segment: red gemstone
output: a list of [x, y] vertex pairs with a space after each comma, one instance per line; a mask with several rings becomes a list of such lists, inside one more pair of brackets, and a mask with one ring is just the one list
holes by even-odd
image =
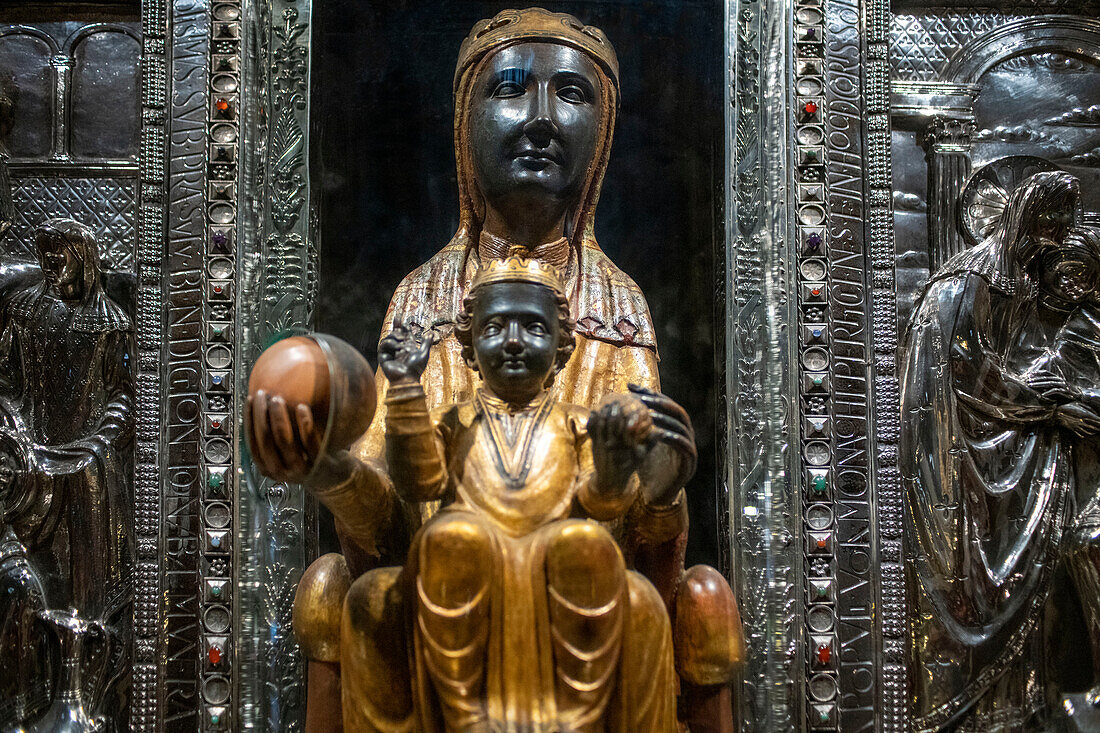
[[219, 99], [216, 103], [216, 109], [221, 112], [226, 112], [229, 108], [229, 102], [224, 99]]
[[831, 656], [831, 649], [829, 644], [823, 644], [818, 646], [816, 655], [819, 663], [825, 665], [829, 663]]
[[218, 646], [212, 645], [209, 649], [208, 656], [209, 660], [212, 665], [218, 665], [222, 658], [222, 651]]
[[820, 296], [821, 292], [820, 288], [815, 288], [811, 290], [811, 294], [816, 297], [816, 296]]
[[827, 546], [827, 540], [825, 539], [818, 539], [817, 542], [817, 547], [820, 549], [825, 549]]
[[222, 287], [220, 286], [213, 286], [213, 291], [219, 295], [222, 291]]
[[804, 105], [804, 109], [807, 115], [812, 115], [816, 113], [818, 108], [815, 102], [808, 102]]
[[211, 422], [211, 426], [215, 429], [216, 429], [220, 428], [221, 424], [220, 420], [212, 420]]

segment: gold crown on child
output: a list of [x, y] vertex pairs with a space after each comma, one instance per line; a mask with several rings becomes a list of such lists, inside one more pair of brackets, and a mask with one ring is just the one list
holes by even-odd
[[564, 298], [564, 288], [562, 278], [557, 269], [536, 259], [528, 259], [516, 254], [512, 254], [504, 258], [490, 260], [482, 265], [473, 278], [470, 289], [471, 293], [478, 288], [492, 283], [513, 282], [531, 283], [549, 288]]

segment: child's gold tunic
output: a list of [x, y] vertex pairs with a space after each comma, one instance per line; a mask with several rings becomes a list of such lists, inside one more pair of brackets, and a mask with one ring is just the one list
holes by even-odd
[[[414, 729], [428, 731], [475, 729], [519, 731], [675, 731], [675, 689], [670, 626], [659, 595], [644, 577], [627, 571], [617, 544], [597, 521], [621, 517], [637, 497], [636, 475], [623, 493], [604, 497], [596, 488], [591, 444], [586, 431], [587, 410], [559, 403], [549, 392], [522, 409], [513, 409], [481, 391], [470, 401], [429, 414], [420, 384], [391, 385], [387, 401], [387, 453], [395, 488], [409, 502], [442, 500], [443, 508], [425, 524], [413, 542], [405, 572], [405, 608], [410, 617]], [[359, 640], [344, 638], [343, 679], [356, 676], [354, 651]], [[392, 726], [345, 719], [368, 730]]]

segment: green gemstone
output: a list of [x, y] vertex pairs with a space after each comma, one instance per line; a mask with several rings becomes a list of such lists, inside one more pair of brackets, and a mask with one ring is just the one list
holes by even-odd
[[813, 382], [815, 386], [819, 386], [823, 384], [823, 378], [819, 376], [820, 377], [815, 377], [813, 378]]
[[829, 714], [825, 711], [819, 711], [818, 718], [819, 718], [819, 722], [823, 724], [829, 722]]
[[221, 588], [219, 587], [213, 587], [211, 590], [211, 594], [216, 597], [220, 597], [222, 592]]
[[224, 479], [218, 474], [210, 474], [208, 478], [208, 488], [215, 490], [219, 490], [223, 487], [224, 483]]
[[825, 493], [827, 486], [827, 482], [824, 476], [816, 476], [813, 480], [813, 491], [820, 493]]
[[821, 585], [816, 588], [817, 595], [820, 597], [825, 597], [828, 591], [826, 586]]
[[220, 716], [217, 714], [212, 714], [210, 718], [212, 724], [217, 726], [220, 722]]

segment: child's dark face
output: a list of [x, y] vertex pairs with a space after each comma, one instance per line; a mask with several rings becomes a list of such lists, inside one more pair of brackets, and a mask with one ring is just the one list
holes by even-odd
[[1077, 253], [1058, 250], [1044, 258], [1040, 287], [1056, 298], [1070, 304], [1076, 304], [1082, 302], [1095, 294], [1098, 274], [1097, 262], [1091, 258], [1082, 256]]
[[487, 386], [497, 397], [516, 404], [530, 402], [540, 393], [555, 367], [560, 330], [557, 304], [552, 290], [534, 283], [490, 283], [478, 289], [472, 311], [472, 344], [480, 373]]

